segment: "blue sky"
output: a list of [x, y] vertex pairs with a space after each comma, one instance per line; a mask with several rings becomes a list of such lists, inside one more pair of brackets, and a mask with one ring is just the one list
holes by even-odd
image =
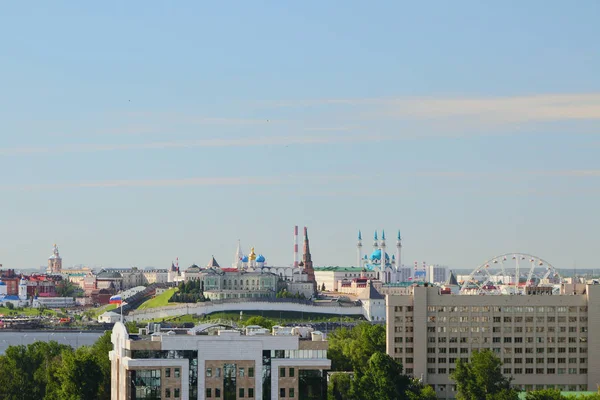
[[538, 255], [558, 267], [598, 268], [595, 252], [600, 215], [600, 81], [599, 2], [591, 0], [569, 4], [559, 1], [451, 2], [277, 2], [131, 2], [124, 4], [57, 2], [33, 5], [4, 3], [0, 8], [0, 169], [2, 176], [0, 191], [0, 261], [5, 267], [28, 268], [45, 264], [53, 243], [59, 244], [65, 265], [116, 266], [166, 266], [178, 256], [182, 265], [205, 264], [213, 254], [222, 265], [232, 262], [237, 240], [265, 255], [271, 264], [292, 263], [292, 225], [308, 226], [315, 264], [352, 265], [355, 261], [356, 232], [360, 228], [369, 239], [375, 229], [403, 230], [405, 264], [418, 260], [469, 269], [498, 254], [518, 251]]

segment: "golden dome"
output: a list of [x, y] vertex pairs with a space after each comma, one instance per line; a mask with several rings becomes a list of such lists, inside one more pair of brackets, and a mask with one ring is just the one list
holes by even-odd
[[257, 256], [256, 255], [254, 248], [255, 247], [252, 247], [249, 255], [248, 256], [248, 260], [250, 261], [255, 260]]

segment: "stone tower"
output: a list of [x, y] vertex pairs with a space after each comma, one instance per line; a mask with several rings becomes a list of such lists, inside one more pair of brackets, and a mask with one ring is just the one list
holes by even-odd
[[304, 267], [304, 271], [305, 271], [308, 277], [308, 281], [313, 283], [313, 291], [315, 294], [317, 290], [316, 286], [316, 282], [313, 265], [312, 259], [309, 246], [309, 241], [306, 227], [304, 227], [304, 245], [302, 261]]
[[60, 274], [62, 270], [62, 258], [60, 257], [58, 248], [56, 244], [54, 244], [53, 249], [53, 254], [49, 257], [48, 262], [47, 273], [50, 274]]

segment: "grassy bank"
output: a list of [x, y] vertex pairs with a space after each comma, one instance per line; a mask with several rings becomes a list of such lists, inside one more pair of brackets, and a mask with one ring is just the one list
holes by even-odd
[[149, 300], [148, 300], [138, 307], [139, 310], [149, 309], [171, 305], [176, 305], [182, 303], [169, 303], [169, 300], [178, 289], [179, 288], [171, 288]]

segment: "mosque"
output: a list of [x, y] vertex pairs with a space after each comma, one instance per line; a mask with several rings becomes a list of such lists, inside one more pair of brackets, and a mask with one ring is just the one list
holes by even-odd
[[386, 250], [386, 238], [385, 231], [382, 229], [380, 241], [378, 238], [378, 232], [375, 230], [373, 242], [373, 250], [369, 256], [362, 254], [362, 236], [361, 231], [358, 232], [357, 253], [357, 266], [363, 270], [376, 272], [376, 278], [385, 284], [397, 282], [407, 281], [408, 276], [404, 276], [411, 273], [410, 268], [403, 268], [401, 262], [401, 252], [402, 246], [400, 230], [398, 230], [396, 245], [396, 254], [390, 257]]

